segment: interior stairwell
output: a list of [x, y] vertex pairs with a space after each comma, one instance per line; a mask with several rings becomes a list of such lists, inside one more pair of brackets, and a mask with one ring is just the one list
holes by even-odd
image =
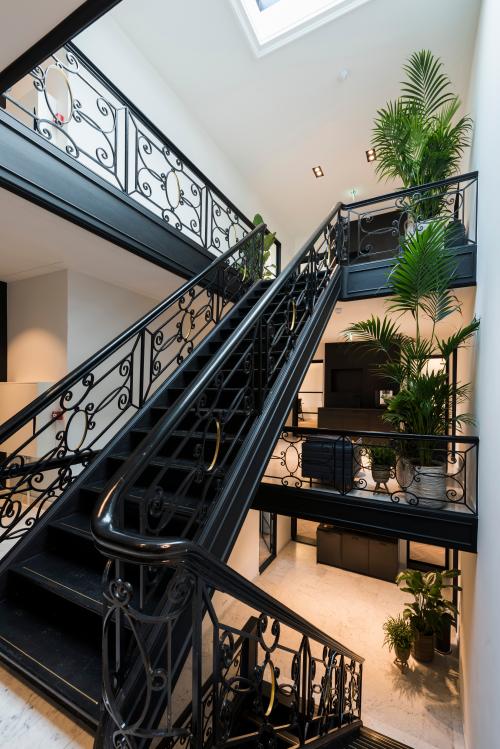
[[[162, 313], [173, 310], [169, 330], [151, 328], [151, 314], [99, 355], [97, 363], [110, 362], [113, 376], [104, 390], [93, 359], [0, 428], [2, 444], [33, 423], [35, 437], [46, 408], [58, 401], [67, 419], [58, 448], [34, 465], [22, 462], [23, 441], [2, 463], [5, 538], [17, 541], [0, 565], [0, 659], [96, 732], [96, 747], [175, 746], [189, 738], [189, 746], [304, 746], [403, 747], [362, 728], [360, 717], [362, 660], [239, 577], [225, 564], [247, 513], [271, 451], [340, 292], [340, 271], [336, 250], [336, 206], [282, 275], [272, 280], [262, 265], [264, 226], [257, 229], [161, 306]], [[246, 656], [260, 643], [266, 654], [260, 666], [255, 659], [245, 678], [262, 703], [267, 692], [269, 707], [252, 713], [259, 726], [235, 744], [246, 696], [235, 689], [230, 721], [212, 745], [199, 725], [203, 702], [200, 673], [193, 667], [192, 705], [187, 728], [169, 709], [172, 689], [188, 658], [196, 662], [203, 615], [212, 616], [211, 596], [218, 590], [263, 611], [251, 638], [242, 640]], [[274, 621], [271, 631], [279, 640], [279, 621], [302, 636], [293, 667], [285, 729], [271, 715], [279, 706], [276, 671], [264, 641], [268, 617]], [[118, 403], [118, 417], [131, 404], [138, 386], [140, 395], [131, 417], [100, 441], [87, 438], [95, 427], [95, 403]], [[319, 707], [312, 693], [316, 661], [322, 664], [331, 695], [322, 694]], [[220, 664], [212, 670], [211, 717], [217, 728], [216, 697], [225, 686]], [[68, 428], [77, 413], [84, 421], [83, 435], [76, 447], [69, 444]], [[38, 485], [43, 499], [27, 513], [19, 496]], [[155, 366], [167, 343], [177, 350], [168, 367]], [[322, 661], [310, 653], [310, 638], [324, 647]], [[125, 359], [119, 355], [124, 339], [136, 342]], [[72, 394], [77, 383], [85, 390], [75, 407]], [[206, 301], [190, 308], [186, 300], [197, 299], [202, 288]], [[126, 396], [115, 380], [117, 374], [126, 375]], [[231, 666], [235, 661], [232, 645], [229, 658], [225, 643], [219, 646]], [[196, 325], [209, 322], [196, 340]], [[84, 467], [79, 473], [67, 469], [77, 463]], [[299, 682], [310, 683], [303, 696]]]

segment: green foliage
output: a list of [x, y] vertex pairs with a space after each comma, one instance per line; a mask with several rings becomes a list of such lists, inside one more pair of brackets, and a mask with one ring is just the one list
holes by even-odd
[[[265, 279], [273, 277], [273, 270], [275, 270], [275, 265], [268, 265], [271, 254], [271, 250], [274, 244], [276, 237], [276, 232], [270, 232], [264, 235], [263, 258], [263, 265], [264, 271], [263, 276]], [[256, 227], [265, 223], [263, 218], [259, 213], [254, 216], [253, 222]]]
[[[454, 432], [464, 425], [474, 423], [468, 413], [452, 416], [448, 412], [448, 405], [454, 397], [460, 405], [468, 399], [469, 385], [450, 384], [445, 368], [436, 372], [428, 371], [430, 357], [447, 359], [453, 351], [467, 344], [479, 327], [479, 321], [475, 320], [460, 328], [448, 338], [443, 339], [438, 336], [438, 325], [453, 313], [462, 311], [458, 299], [449, 287], [455, 272], [456, 262], [451, 251], [446, 247], [444, 225], [441, 220], [433, 220], [423, 230], [407, 236], [402, 243], [402, 253], [396, 260], [389, 279], [389, 285], [393, 295], [388, 304], [388, 312], [396, 316], [393, 320], [388, 314], [381, 319], [372, 315], [368, 320], [354, 323], [345, 332], [347, 338], [370, 343], [373, 349], [386, 355], [387, 361], [376, 368], [384, 378], [395, 383], [400, 390], [388, 402], [388, 408], [382, 417], [399, 431], [415, 434], [444, 435], [451, 428]], [[422, 466], [431, 463], [432, 444], [428, 441], [418, 446], [419, 452], [418, 461]], [[401, 332], [399, 318], [405, 313], [411, 315], [414, 325], [414, 335], [408, 336]], [[421, 329], [424, 318], [429, 323], [431, 331], [427, 338], [422, 335]]]
[[395, 466], [396, 460], [396, 454], [393, 448], [383, 445], [378, 446], [372, 446], [366, 449], [370, 465], [370, 467], [386, 467], [391, 468]]
[[[472, 120], [467, 116], [456, 119], [461, 103], [460, 98], [451, 91], [451, 81], [442, 69], [442, 62], [428, 50], [422, 50], [412, 54], [404, 68], [406, 80], [402, 82], [402, 93], [396, 101], [388, 102], [384, 108], [378, 110], [374, 125], [372, 143], [377, 153], [376, 171], [381, 179], [399, 178], [404, 188], [441, 180], [453, 174], [459, 167], [465, 148], [469, 146]], [[443, 197], [436, 191], [426, 191], [411, 208], [417, 219], [425, 219], [439, 214]]]
[[461, 590], [460, 586], [448, 581], [461, 575], [460, 570], [448, 570], [444, 572], [434, 571], [423, 573], [418, 570], [406, 570], [399, 573], [396, 579], [397, 584], [403, 592], [411, 594], [414, 598], [413, 602], [405, 603], [403, 617], [410, 625], [413, 631], [417, 631], [423, 634], [440, 633], [445, 620], [451, 618], [455, 623], [458, 612], [455, 604], [442, 597], [442, 590], [447, 589]]
[[396, 617], [389, 616], [383, 625], [383, 630], [385, 634], [384, 645], [388, 646], [389, 651], [398, 648], [406, 650], [410, 648], [413, 640], [413, 631], [410, 625], [401, 614]]

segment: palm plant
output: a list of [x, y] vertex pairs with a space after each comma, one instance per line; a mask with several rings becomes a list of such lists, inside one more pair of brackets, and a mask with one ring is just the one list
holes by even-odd
[[[469, 146], [472, 121], [467, 115], [456, 119], [462, 101], [451, 89], [451, 81], [443, 71], [443, 63], [428, 50], [414, 52], [403, 68], [407, 77], [402, 83], [402, 93], [397, 100], [388, 102], [384, 108], [378, 110], [373, 131], [372, 145], [377, 154], [376, 171], [380, 178], [401, 180], [403, 189], [442, 180], [453, 174], [459, 167], [465, 148]], [[444, 198], [442, 190], [427, 190], [409, 202], [408, 209], [415, 219], [424, 220], [440, 214]]]
[[[387, 410], [382, 417], [399, 431], [415, 434], [443, 435], [473, 421], [469, 413], [449, 414], [448, 405], [453, 397], [459, 404], [468, 399], [470, 385], [450, 383], [445, 369], [433, 372], [428, 370], [430, 357], [438, 357], [446, 361], [454, 350], [465, 345], [479, 328], [479, 322], [475, 319], [456, 330], [451, 336], [444, 338], [439, 337], [439, 324], [453, 313], [461, 311], [461, 306], [454, 292], [449, 287], [456, 270], [456, 262], [453, 253], [446, 246], [446, 226], [444, 220], [436, 220], [427, 225], [424, 230], [406, 236], [403, 241], [401, 254], [396, 260], [389, 277], [389, 286], [393, 296], [388, 302], [388, 314], [381, 318], [373, 315], [367, 320], [352, 324], [344, 333], [347, 339], [368, 342], [375, 351], [384, 353], [387, 361], [377, 366], [377, 370], [384, 378], [394, 382], [399, 390], [388, 402]], [[423, 440], [419, 446], [419, 465], [429, 465], [432, 461], [433, 442]], [[414, 336], [401, 332], [400, 316], [410, 313], [414, 326]], [[424, 337], [422, 330], [424, 322], [430, 323], [430, 335]]]

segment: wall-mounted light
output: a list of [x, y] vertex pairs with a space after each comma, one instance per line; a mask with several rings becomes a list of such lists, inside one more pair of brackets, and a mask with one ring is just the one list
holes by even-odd
[[375, 148], [370, 148], [365, 152], [366, 154], [366, 158], [368, 163], [375, 161], [377, 157]]
[[324, 174], [323, 170], [321, 166], [316, 166], [312, 168], [312, 170], [316, 178], [320, 178], [324, 176]]

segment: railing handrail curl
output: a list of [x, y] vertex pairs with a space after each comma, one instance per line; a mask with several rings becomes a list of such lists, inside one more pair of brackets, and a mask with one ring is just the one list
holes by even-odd
[[[178, 538], [147, 538], [133, 532], [124, 532], [113, 527], [112, 518], [98, 514], [93, 523], [93, 532], [97, 547], [105, 556], [128, 562], [177, 568], [181, 567], [204, 579], [210, 588], [232, 596], [241, 602], [267, 615], [277, 619], [282, 623], [344, 656], [363, 664], [364, 658], [347, 648], [248, 580], [201, 546], [192, 541]], [[104, 513], [109, 513], [105, 498], [101, 506]]]
[[[114, 477], [105, 489], [103, 502], [94, 514], [92, 524], [93, 532], [97, 541], [100, 535], [106, 536], [111, 533], [112, 525], [110, 525], [113, 514], [123, 495], [133, 483], [137, 475], [169, 433], [174, 430], [179, 418], [193, 406], [205, 388], [217, 374], [222, 364], [241, 342], [247, 333], [257, 322], [268, 306], [272, 299], [276, 297], [298, 266], [307, 259], [307, 253], [341, 209], [341, 203], [339, 202], [305, 243], [287, 267], [275, 280], [204, 368], [190, 384], [190, 388], [183, 393], [169, 411], [157, 424], [128, 459], [123, 474], [118, 482]], [[131, 543], [135, 543], [137, 539], [131, 539]]]
[[254, 236], [267, 230], [267, 224], [260, 224], [235, 244], [215, 259], [193, 278], [188, 280], [175, 291], [151, 310], [70, 372], [43, 393], [28, 404], [0, 426], [0, 445], [32, 420], [35, 416], [50, 406], [73, 385], [77, 383], [86, 373], [91, 371], [117, 351], [128, 341], [143, 330], [153, 321], [184, 296], [190, 289], [200, 285], [204, 278], [213, 272], [217, 266], [222, 264]]

